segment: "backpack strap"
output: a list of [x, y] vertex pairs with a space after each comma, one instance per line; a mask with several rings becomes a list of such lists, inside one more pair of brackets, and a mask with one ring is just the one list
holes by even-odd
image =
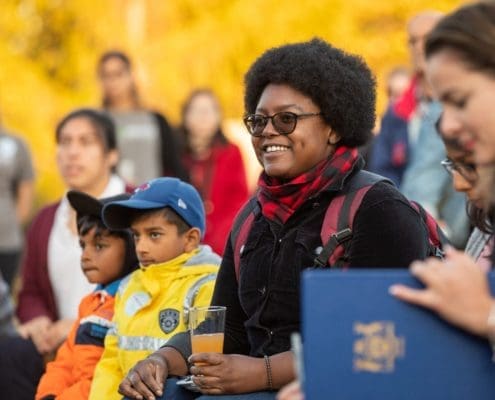
[[254, 220], [261, 210], [258, 202], [256, 196], [253, 196], [244, 206], [239, 212], [236, 217], [233, 224], [230, 236], [230, 242], [233, 250], [235, 273], [237, 281], [239, 281], [240, 271], [240, 258], [249, 233]]
[[415, 209], [420, 216], [427, 229], [428, 234], [428, 238], [430, 250], [429, 249], [430, 256], [436, 257], [442, 259], [444, 258], [444, 253], [443, 249], [446, 244], [449, 244], [449, 241], [446, 236], [440, 228], [437, 222], [434, 217], [425, 210], [420, 204], [415, 201], [408, 201], [414, 210]]
[[322, 250], [318, 256], [314, 259], [314, 267], [325, 267], [326, 265], [335, 266], [339, 266], [339, 262], [345, 264], [346, 248], [353, 235], [352, 229], [354, 218], [359, 208], [364, 197], [370, 188], [375, 184], [379, 182], [384, 182], [394, 185], [391, 181], [381, 176], [368, 171], [360, 170], [350, 178], [343, 190], [339, 195], [332, 199], [326, 211], [320, 235], [323, 246]]

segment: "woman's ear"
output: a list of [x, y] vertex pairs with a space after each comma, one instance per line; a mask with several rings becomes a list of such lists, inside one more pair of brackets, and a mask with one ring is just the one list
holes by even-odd
[[328, 136], [327, 143], [332, 146], [335, 146], [341, 139], [340, 135], [332, 129], [329, 130]]
[[199, 229], [195, 227], [193, 227], [183, 234], [184, 240], [185, 241], [184, 246], [185, 252], [188, 253], [194, 250], [199, 246], [201, 239], [201, 233]]

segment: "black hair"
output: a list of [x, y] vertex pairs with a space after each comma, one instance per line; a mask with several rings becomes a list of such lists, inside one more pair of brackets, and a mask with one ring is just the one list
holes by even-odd
[[132, 63], [128, 55], [123, 52], [119, 50], [111, 50], [104, 52], [100, 57], [98, 64], [99, 68], [103, 64], [110, 59], [115, 58], [116, 58], [123, 62], [128, 70], [132, 70]]
[[365, 144], [371, 137], [375, 122], [375, 80], [369, 68], [361, 57], [349, 54], [337, 48], [318, 38], [311, 39], [311, 41], [286, 45], [268, 50], [255, 61], [245, 76], [245, 110], [247, 114], [254, 113], [263, 91], [268, 84], [285, 84], [311, 98], [313, 102], [319, 106], [324, 119], [341, 137], [339, 144], [351, 147], [356, 147]]
[[493, 218], [493, 209], [488, 210], [488, 211], [482, 208], [476, 207], [472, 202], [468, 202], [466, 206], [467, 208], [467, 212], [469, 219], [470, 223], [484, 233], [490, 234], [494, 233], [492, 224]]
[[[185, 125], [185, 121], [186, 115], [193, 101], [197, 96], [204, 95], [211, 97], [216, 104], [220, 108], [219, 102], [216, 96], [212, 90], [208, 88], [200, 88], [191, 92], [185, 101], [182, 107], [181, 112], [181, 119], [182, 123], [179, 129], [180, 139], [186, 142], [182, 144], [186, 152], [192, 152], [189, 144], [189, 139], [190, 133]], [[227, 144], [228, 142], [222, 130], [220, 122], [218, 128], [211, 142], [214, 143]]]
[[122, 278], [139, 267], [139, 263], [137, 257], [133, 238], [130, 230], [113, 230], [106, 227], [100, 218], [90, 215], [83, 215], [77, 218], [77, 228], [79, 236], [84, 236], [93, 229], [95, 229], [95, 236], [105, 236], [107, 235], [120, 238], [124, 241], [125, 249], [125, 254], [120, 275], [119, 278]]
[[56, 143], [60, 142], [61, 131], [68, 122], [74, 119], [81, 118], [87, 119], [93, 126], [98, 136], [101, 141], [106, 152], [117, 149], [116, 129], [112, 119], [104, 113], [91, 108], [81, 108], [73, 111], [68, 114], [57, 124], [56, 131]]
[[178, 234], [181, 235], [185, 233], [192, 228], [185, 220], [170, 207], [159, 208], [146, 210], [132, 210], [129, 221], [131, 225], [132, 224], [141, 219], [146, 218], [154, 214], [161, 214], [166, 220], [169, 223], [176, 226], [178, 231]]
[[[101, 75], [101, 71], [104, 64], [111, 59], [117, 59], [121, 61], [124, 65], [127, 71], [132, 71], [132, 64], [131, 60], [128, 55], [121, 51], [117, 50], [110, 50], [102, 54], [98, 62], [98, 71]], [[138, 91], [134, 81], [131, 90], [131, 96], [133, 99], [135, 107], [138, 108], [140, 107], [140, 101]], [[105, 110], [111, 108], [111, 101], [104, 93], [102, 100], [102, 106]]]
[[425, 43], [425, 54], [426, 58], [430, 58], [435, 54], [445, 49], [454, 50], [467, 67], [477, 71], [481, 71], [495, 76], [495, 3], [487, 1], [467, 5], [460, 8], [441, 19], [435, 27], [429, 34]]

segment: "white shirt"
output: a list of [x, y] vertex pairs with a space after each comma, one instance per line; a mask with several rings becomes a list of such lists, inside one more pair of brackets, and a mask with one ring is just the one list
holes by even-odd
[[[69, 229], [69, 220], [71, 208], [66, 196], [64, 195], [56, 212], [53, 226], [50, 233], [47, 256], [49, 277], [54, 295], [59, 317], [61, 319], [76, 319], [77, 317], [79, 304], [82, 298], [94, 290], [96, 285], [89, 283], [83, 273], [80, 264], [81, 252], [78, 236]], [[113, 175], [104, 191], [98, 197], [102, 198], [117, 195], [125, 192], [125, 183], [120, 177]]]

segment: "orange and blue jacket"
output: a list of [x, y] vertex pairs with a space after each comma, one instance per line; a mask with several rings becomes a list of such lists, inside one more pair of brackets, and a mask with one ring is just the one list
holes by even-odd
[[104, 339], [113, 317], [115, 295], [121, 280], [117, 280], [103, 287], [99, 286], [95, 291], [83, 298], [79, 306], [78, 318], [72, 327], [68, 336], [57, 352], [55, 360], [47, 364], [46, 372], [42, 377], [38, 386], [35, 400], [42, 400], [54, 399], [61, 400], [88, 400], [90, 388], [95, 368], [104, 350]]

